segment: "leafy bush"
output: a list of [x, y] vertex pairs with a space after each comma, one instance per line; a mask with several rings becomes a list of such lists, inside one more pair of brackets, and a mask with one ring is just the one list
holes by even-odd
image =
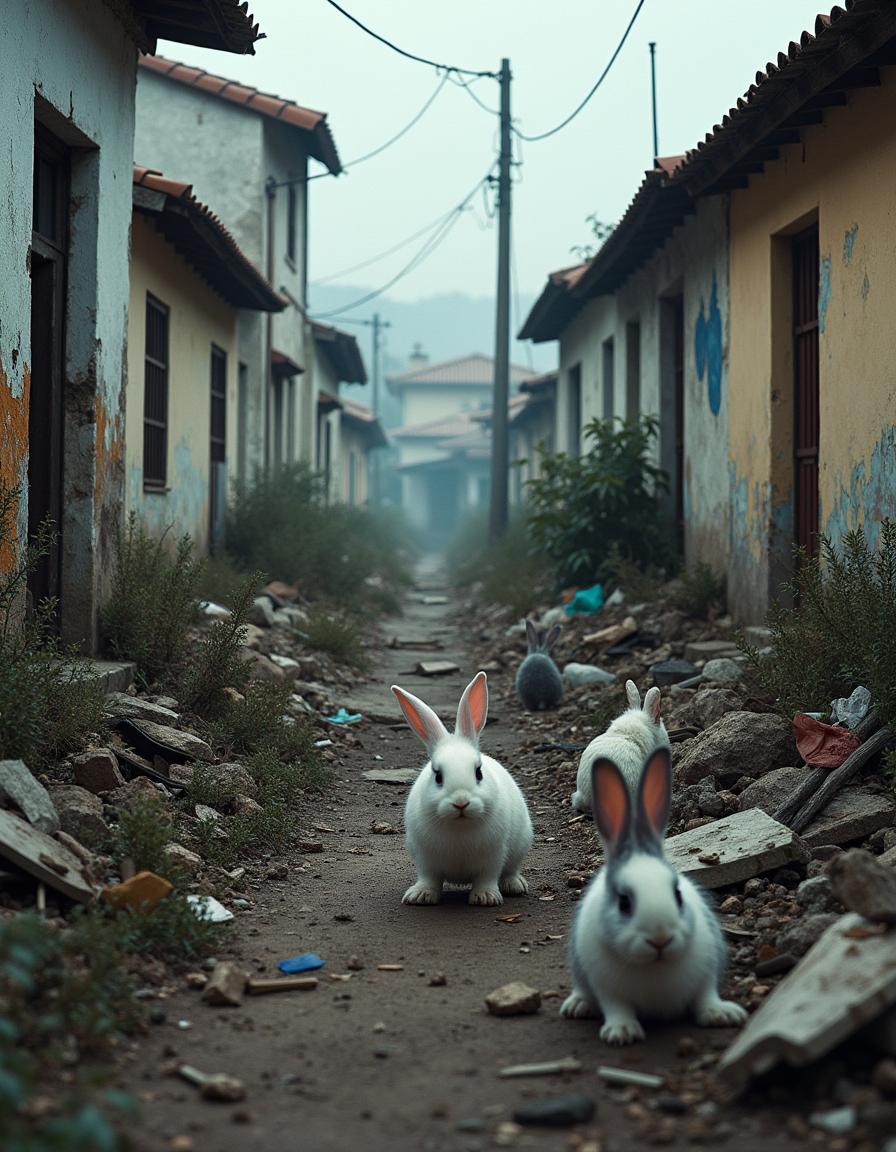
[[873, 549], [861, 529], [846, 534], [839, 548], [823, 537], [820, 558], [810, 559], [798, 554], [798, 577], [793, 587], [794, 607], [776, 604], [769, 617], [772, 653], [765, 656], [739, 639], [750, 666], [761, 686], [775, 698], [786, 716], [796, 710], [826, 711], [832, 699], [848, 694], [860, 683], [867, 687], [884, 724], [896, 724], [896, 565], [896, 521], [886, 520], [881, 523], [877, 550]]
[[336, 609], [316, 608], [310, 615], [305, 629], [308, 644], [311, 648], [328, 653], [334, 657], [338, 662], [351, 665], [358, 669], [367, 667], [367, 656], [361, 645], [358, 621], [347, 613]]
[[194, 965], [219, 951], [228, 926], [199, 919], [183, 893], [178, 887], [151, 909], [125, 909], [115, 913], [112, 919], [123, 951], [132, 955], [147, 955], [179, 968]]
[[726, 581], [724, 575], [717, 574], [711, 566], [703, 562], [698, 562], [694, 565], [683, 569], [679, 575], [679, 587], [672, 600], [675, 605], [693, 616], [708, 620], [724, 611], [726, 595]]
[[164, 849], [175, 837], [174, 827], [161, 796], [157, 799], [150, 795], [135, 797], [130, 803], [119, 810], [118, 823], [112, 834], [109, 853], [116, 861], [131, 860], [137, 871], [145, 869], [163, 875], [168, 875]]
[[255, 590], [259, 582], [259, 577], [256, 573], [243, 578], [238, 588], [228, 597], [231, 607], [231, 617], [214, 621], [191, 653], [180, 683], [179, 697], [185, 706], [202, 717], [212, 717], [221, 713], [228, 706], [224, 688], [242, 688], [248, 677], [248, 667], [240, 657], [248, 614], [253, 602]]
[[603, 566], [602, 576], [607, 585], [607, 591], [611, 592], [617, 588], [624, 592], [628, 604], [651, 601], [657, 599], [661, 593], [664, 581], [664, 572], [650, 563], [642, 568], [620, 553], [618, 546], [614, 545], [610, 549], [609, 554]]
[[[53, 631], [54, 601], [38, 604], [30, 616], [24, 614], [28, 575], [50, 546], [52, 531], [48, 523], [5, 572], [0, 572], [0, 758], [20, 758], [30, 763], [54, 760], [81, 746], [88, 735], [103, 728], [103, 691], [85, 675], [85, 668], [74, 653], [63, 648]], [[0, 555], [15, 554], [15, 521], [20, 489], [0, 486]]]
[[[218, 553], [207, 557], [204, 561], [198, 587], [200, 598], [232, 608], [234, 598], [250, 575], [242, 566], [236, 563], [232, 557], [225, 553]], [[264, 582], [262, 574], [256, 573], [258, 587]], [[253, 591], [253, 596], [258, 590], [257, 586]]]
[[552, 581], [551, 565], [534, 546], [525, 519], [516, 515], [510, 521], [502, 538], [495, 544], [489, 544], [487, 517], [476, 517], [463, 524], [448, 550], [448, 565], [454, 581], [459, 587], [468, 587], [477, 582], [481, 582], [481, 594], [485, 601], [506, 607], [516, 616], [524, 616], [548, 595]]
[[562, 583], [589, 583], [608, 574], [607, 560], [615, 546], [621, 556], [641, 568], [665, 563], [670, 553], [669, 534], [658, 497], [669, 489], [666, 473], [653, 463], [651, 449], [659, 428], [656, 418], [645, 416], [632, 421], [594, 420], [584, 432], [592, 447], [581, 455], [552, 454], [540, 446], [540, 475], [526, 484], [530, 503], [529, 526], [536, 547], [555, 562]]

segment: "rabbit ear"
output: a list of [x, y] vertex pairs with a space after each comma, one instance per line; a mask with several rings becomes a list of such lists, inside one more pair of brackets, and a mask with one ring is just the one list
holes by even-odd
[[641, 775], [638, 789], [636, 822], [640, 838], [645, 839], [649, 842], [663, 840], [668, 821], [671, 799], [671, 756], [668, 748], [659, 748], [648, 757]]
[[538, 633], [532, 621], [527, 618], [525, 622], [528, 645], [529, 652], [531, 653], [537, 650], [538, 644]]
[[644, 700], [643, 711], [649, 715], [652, 721], [656, 724], [660, 724], [660, 711], [661, 695], [659, 687], [652, 687], [647, 693]]
[[479, 735], [487, 723], [488, 699], [487, 678], [485, 672], [480, 671], [463, 693], [457, 710], [456, 734], [469, 740], [478, 746]]
[[547, 634], [544, 643], [544, 649], [547, 653], [551, 650], [561, 634], [561, 624], [554, 624]]
[[629, 679], [625, 685], [626, 695], [630, 708], [641, 708], [641, 697], [639, 691], [633, 680]]
[[391, 690], [395, 696], [408, 723], [430, 752], [441, 739], [447, 735], [447, 731], [439, 718], [431, 708], [420, 699], [393, 684]]
[[610, 854], [616, 854], [621, 843], [628, 838], [631, 819], [631, 800], [627, 784], [616, 764], [607, 758], [599, 757], [592, 767], [592, 788], [594, 800], [594, 819], [600, 835]]

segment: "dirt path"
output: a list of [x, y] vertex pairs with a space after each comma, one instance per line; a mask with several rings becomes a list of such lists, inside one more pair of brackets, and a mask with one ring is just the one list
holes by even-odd
[[[363, 1148], [370, 1152], [469, 1152], [497, 1146], [587, 1152], [638, 1149], [653, 1141], [686, 1148], [697, 1142], [744, 1152], [791, 1147], [780, 1119], [759, 1120], [750, 1108], [716, 1110], [703, 1088], [707, 1068], [731, 1036], [683, 1026], [651, 1030], [646, 1044], [619, 1051], [602, 1045], [594, 1022], [568, 1022], [558, 1017], [559, 997], [569, 987], [563, 957], [576, 895], [565, 879], [593, 851], [591, 831], [540, 791], [538, 755], [518, 753], [535, 720], [519, 713], [508, 674], [492, 678], [492, 711], [483, 746], [513, 768], [528, 797], [537, 834], [527, 868], [530, 896], [507, 901], [503, 909], [470, 908], [461, 894], [436, 907], [405, 907], [400, 897], [414, 874], [400, 835], [372, 835], [372, 820], [400, 825], [406, 788], [366, 782], [361, 773], [373, 767], [420, 768], [422, 748], [407, 728], [366, 721], [339, 739], [334, 787], [307, 815], [305, 826], [324, 843], [324, 853], [287, 859], [288, 877], [268, 880], [248, 893], [252, 905], [240, 913], [225, 954], [258, 974], [275, 976], [277, 960], [305, 951], [315, 951], [327, 961], [317, 990], [251, 998], [238, 1008], [211, 1008], [186, 988], [162, 1002], [167, 1021], [154, 1027], [134, 1055], [121, 1083], [143, 1101], [138, 1146], [146, 1152], [167, 1149], [230, 1152], [251, 1148], [342, 1152]], [[387, 687], [395, 681], [421, 695], [446, 717], [453, 715], [461, 686], [477, 671], [448, 607], [409, 603], [404, 619], [384, 622], [383, 634], [440, 638], [446, 647], [428, 655], [457, 660], [462, 674], [429, 681], [406, 672], [427, 653], [383, 648], [372, 684], [350, 703], [375, 716], [400, 718]], [[571, 1140], [569, 1130], [507, 1129], [515, 1109], [529, 1099], [585, 1092], [598, 1104], [594, 1121]], [[247, 1086], [246, 1102], [238, 1105], [204, 1103], [189, 1086], [163, 1073], [173, 1059], [240, 1077]], [[657, 1093], [607, 1087], [594, 1076], [600, 1064], [663, 1073], [684, 1115], [668, 1115], [653, 1108]], [[518, 978], [548, 994], [538, 1016], [498, 1019], [486, 1016], [482, 998], [495, 987]], [[568, 1056], [581, 1059], [583, 1073], [559, 1079], [499, 1080], [500, 1067]], [[330, 981], [332, 974], [347, 974], [352, 955], [365, 965], [346, 980]], [[495, 920], [501, 913], [520, 913], [515, 925]], [[379, 964], [402, 964], [402, 971], [378, 971]], [[430, 984], [437, 972], [445, 975], [444, 985]]]

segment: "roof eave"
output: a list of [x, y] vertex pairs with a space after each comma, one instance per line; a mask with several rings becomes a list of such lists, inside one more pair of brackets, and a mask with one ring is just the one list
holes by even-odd
[[131, 0], [140, 32], [138, 46], [143, 53], [154, 53], [159, 39], [238, 54], [254, 54], [254, 44], [264, 36], [248, 9], [248, 5], [237, 0], [206, 0], [193, 11], [170, 0]]

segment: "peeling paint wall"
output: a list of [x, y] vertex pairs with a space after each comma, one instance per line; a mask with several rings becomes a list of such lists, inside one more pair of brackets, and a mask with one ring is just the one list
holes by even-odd
[[[123, 421], [126, 323], [136, 47], [124, 25], [103, 0], [85, 0], [77, 5], [33, 0], [6, 22], [0, 50], [0, 106], [4, 111], [0, 139], [5, 193], [0, 210], [0, 435], [3, 441], [1, 469], [5, 480], [27, 479], [28, 375], [31, 362], [29, 253], [32, 219], [33, 126], [36, 112], [55, 135], [72, 148], [70, 233], [65, 334], [62, 522], [61, 526], [60, 625], [63, 638], [92, 650], [96, 642], [98, 609], [111, 573], [111, 548], [123, 498]], [[17, 548], [24, 546], [28, 514], [26, 494], [19, 507]]]
[[781, 148], [780, 157], [731, 196], [731, 476], [739, 502], [729, 582], [730, 599], [740, 619], [761, 620], [790, 571], [789, 556], [793, 538], [793, 360], [791, 325], [790, 236], [817, 219], [820, 245], [819, 320], [820, 439], [819, 450], [820, 529], [837, 541], [847, 529], [866, 523], [874, 539], [877, 519], [896, 513], [896, 373], [893, 368], [892, 337], [896, 279], [893, 239], [896, 216], [896, 69], [884, 68], [881, 87], [851, 91], [847, 107], [827, 110], [823, 125], [803, 129], [801, 143]]
[[[222, 349], [227, 355], [227, 459], [229, 476], [233, 476], [236, 465], [237, 369], [236, 310], [215, 293], [195, 272], [146, 217], [135, 212], [132, 229], [128, 357], [127, 512], [135, 511], [147, 529], [157, 537], [170, 528], [173, 539], [189, 533], [201, 554], [208, 550], [210, 517], [210, 384], [212, 344]], [[164, 492], [143, 489], [143, 424], [145, 373], [145, 329], [147, 292], [169, 308], [169, 342], [167, 486]]]

